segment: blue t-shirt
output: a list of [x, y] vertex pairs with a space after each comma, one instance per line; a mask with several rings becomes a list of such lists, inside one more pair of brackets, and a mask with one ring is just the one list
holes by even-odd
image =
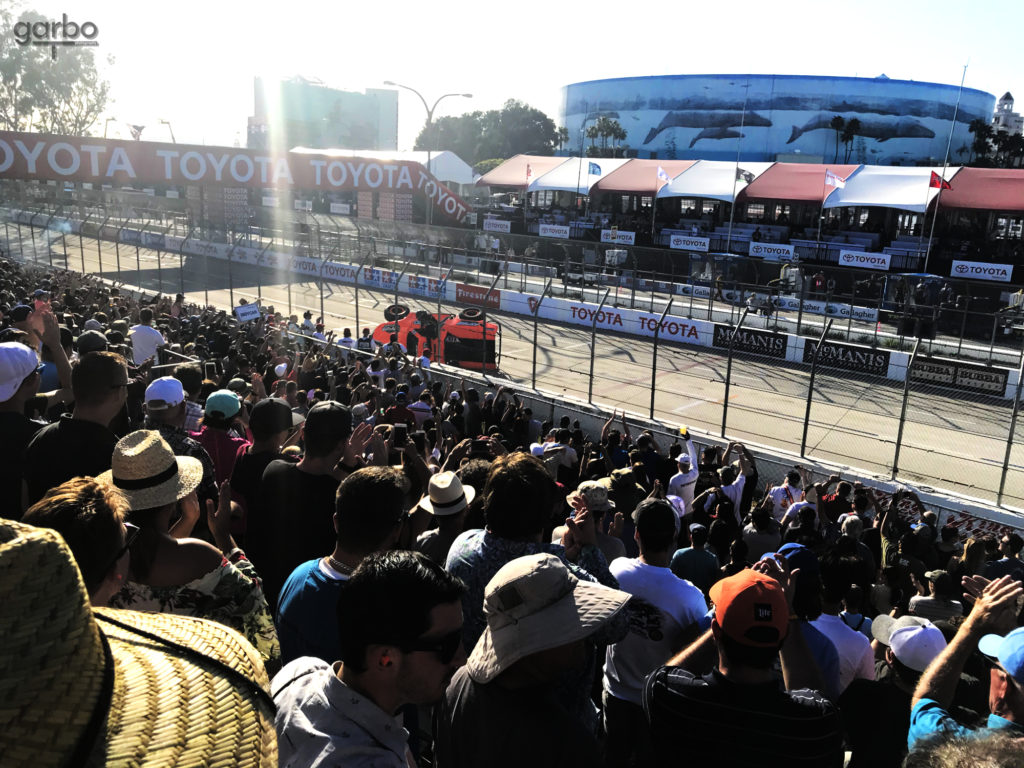
[[302, 563], [290, 574], [280, 594], [275, 619], [283, 664], [304, 656], [316, 657], [330, 664], [340, 659], [340, 655], [336, 606], [341, 586], [345, 580], [332, 578], [322, 570], [320, 558]]
[[934, 700], [925, 698], [918, 701], [911, 710], [908, 738], [908, 748], [912, 750], [929, 739], [939, 735], [949, 738], [983, 738], [991, 731], [1011, 729], [1024, 734], [1024, 726], [993, 714], [989, 715], [985, 728], [977, 729], [967, 728], [959, 723]]

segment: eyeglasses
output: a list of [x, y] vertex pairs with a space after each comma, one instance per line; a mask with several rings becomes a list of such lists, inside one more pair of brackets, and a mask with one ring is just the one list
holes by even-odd
[[448, 664], [453, 660], [462, 644], [462, 627], [442, 637], [433, 639], [422, 638], [401, 648], [405, 652], [413, 652], [417, 651], [434, 653], [442, 664]]
[[104, 573], [108, 571], [128, 552], [135, 541], [138, 537], [141, 531], [139, 527], [131, 523], [124, 523], [126, 531], [126, 540], [124, 546], [120, 548], [104, 569]]

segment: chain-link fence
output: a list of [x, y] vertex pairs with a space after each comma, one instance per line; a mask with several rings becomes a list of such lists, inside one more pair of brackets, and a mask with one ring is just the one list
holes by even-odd
[[[323, 317], [326, 325], [360, 328], [382, 322], [384, 307], [399, 302], [429, 313], [453, 313], [496, 290], [535, 296], [531, 311], [518, 314], [488, 310], [488, 318], [501, 322], [500, 366], [519, 385], [549, 392], [570, 402], [593, 403], [670, 423], [685, 424], [710, 436], [735, 438], [801, 457], [857, 468], [874, 476], [942, 488], [1009, 507], [1024, 507], [1024, 465], [1016, 413], [1019, 409], [1021, 348], [957, 339], [957, 345], [879, 331], [880, 324], [801, 311], [784, 313], [748, 300], [764, 284], [711, 281], [702, 295], [700, 279], [681, 284], [679, 275], [583, 275], [579, 281], [569, 267], [525, 253], [515, 259], [431, 242], [394, 239], [405, 227], [334, 227], [322, 216], [303, 228], [233, 232], [214, 251], [195, 226], [187, 229], [179, 217], [116, 218], [97, 211], [50, 209], [3, 216], [3, 236], [11, 255], [49, 267], [80, 270], [156, 293], [184, 293], [222, 307], [253, 299], [291, 315], [309, 309]], [[611, 333], [597, 323], [601, 313], [633, 308], [647, 314], [657, 338]], [[686, 346], [662, 330], [668, 318], [711, 321], [711, 345]], [[543, 317], [544, 302], [566, 297], [588, 312], [585, 322], [569, 325]], [[282, 266], [270, 266], [264, 256], [278, 251], [310, 254], [320, 265], [311, 275], [298, 275]], [[329, 263], [357, 265], [358, 280], [345, 284], [323, 278]], [[402, 276], [435, 281], [432, 296], [397, 292]], [[474, 288], [475, 301], [453, 301], [435, 286], [457, 282]], [[691, 256], [690, 263], [716, 270], [715, 261]], [[979, 360], [954, 352], [981, 352]], [[834, 298], [826, 284], [826, 303]]]

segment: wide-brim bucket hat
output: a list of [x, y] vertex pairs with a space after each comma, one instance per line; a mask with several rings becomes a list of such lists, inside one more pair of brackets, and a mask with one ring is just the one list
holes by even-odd
[[508, 563], [497, 572], [485, 588], [484, 611], [487, 617], [487, 627], [466, 661], [468, 673], [478, 683], [488, 683], [520, 660], [535, 653], [583, 639], [591, 635], [625, 606], [632, 595], [603, 585], [577, 579], [556, 556], [548, 554], [537, 554], [518, 558]]
[[259, 654], [238, 632], [216, 622], [176, 615], [93, 608], [70, 550], [57, 532], [0, 519], [0, 702], [0, 754], [5, 768], [39, 768], [43, 766], [219, 766], [276, 767], [277, 757], [273, 704], [268, 695], [269, 682]]

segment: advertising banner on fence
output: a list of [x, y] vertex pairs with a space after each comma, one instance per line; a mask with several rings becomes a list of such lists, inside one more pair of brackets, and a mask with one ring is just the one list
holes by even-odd
[[539, 235], [542, 237], [548, 237], [568, 239], [570, 235], [570, 228], [566, 225], [544, 224], [539, 224]]
[[[820, 366], [887, 377], [891, 352], [853, 345], [827, 341], [821, 345], [817, 361]], [[803, 363], [812, 363], [817, 341], [812, 339], [805, 339], [803, 349]]]
[[369, 267], [364, 267], [362, 271], [362, 278], [359, 284], [389, 290], [394, 290], [396, 283], [398, 273], [389, 270], [385, 270]]
[[339, 282], [353, 284], [356, 282], [357, 268], [351, 265], [328, 261], [323, 265], [322, 276], [323, 279]]
[[429, 278], [417, 275], [412, 275], [407, 277], [407, 292], [413, 295], [423, 297], [432, 298], [436, 299], [440, 296], [443, 289], [443, 283], [435, 278]]
[[601, 243], [613, 243], [629, 245], [635, 245], [636, 232], [622, 231], [612, 229], [603, 229], [601, 232]]
[[278, 198], [271, 196], [261, 196], [261, 203], [263, 207], [278, 207]]
[[[732, 346], [735, 351], [743, 351], [776, 358], [785, 359], [788, 345], [788, 335], [753, 329], [739, 328]], [[732, 327], [715, 323], [712, 346], [728, 349], [730, 345], [731, 335], [734, 329]]]
[[884, 253], [870, 253], [862, 251], [852, 250], [841, 250], [839, 256], [839, 266], [871, 269], [883, 271], [890, 270], [891, 255]]
[[709, 248], [710, 238], [704, 237], [676, 234], [671, 235], [669, 244], [671, 249], [679, 249], [700, 252], [708, 252]]
[[958, 278], [1010, 282], [1013, 271], [1013, 265], [1005, 264], [983, 263], [969, 261], [953, 260], [949, 276]]
[[943, 360], [932, 359], [928, 360], [918, 360], [910, 370], [911, 381], [934, 383], [959, 389], [984, 393], [1002, 397], [1005, 393], [1009, 371], [1004, 369]]
[[348, 203], [331, 202], [330, 205], [330, 213], [334, 214], [349, 215], [351, 212], [351, 205]]
[[457, 283], [456, 288], [456, 303], [466, 303], [478, 306], [495, 309], [499, 309], [501, 304], [501, 290], [495, 289], [488, 294], [488, 288], [484, 286], [472, 285]]
[[468, 212], [468, 206], [417, 162], [402, 160], [381, 160], [355, 157], [342, 158], [318, 154], [314, 151], [276, 152], [242, 148], [171, 144], [7, 131], [0, 131], [0, 178], [142, 185], [221, 185], [256, 188], [340, 190], [421, 193], [430, 201], [437, 213], [461, 222]]
[[792, 261], [794, 254], [794, 246], [791, 244], [779, 244], [771, 243], [751, 242], [749, 248], [749, 255], [755, 257], [760, 257], [767, 261]]
[[483, 220], [483, 230], [487, 231], [503, 233], [510, 233], [511, 225], [511, 221], [488, 218]]

